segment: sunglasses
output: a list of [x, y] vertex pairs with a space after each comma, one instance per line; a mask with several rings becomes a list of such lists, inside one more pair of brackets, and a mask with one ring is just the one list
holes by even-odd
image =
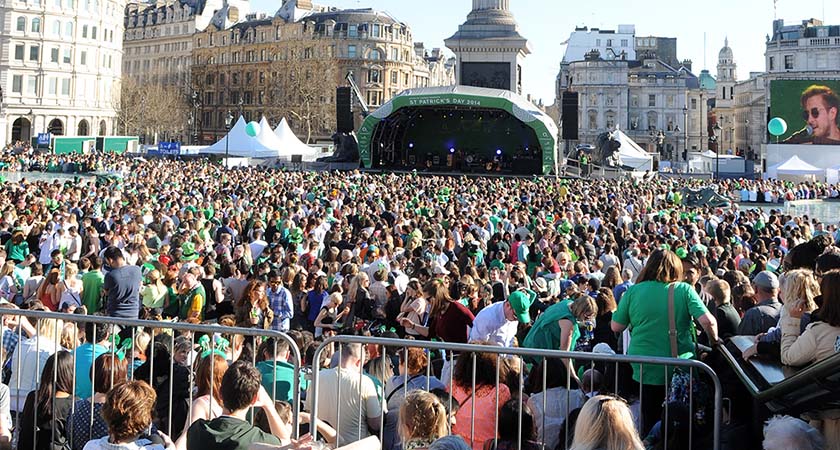
[[809, 120], [809, 117], [813, 117], [814, 119], [818, 119], [820, 115], [820, 108], [816, 107], [815, 107], [810, 110], [811, 111], [806, 110], [802, 111], [802, 116], [805, 121]]

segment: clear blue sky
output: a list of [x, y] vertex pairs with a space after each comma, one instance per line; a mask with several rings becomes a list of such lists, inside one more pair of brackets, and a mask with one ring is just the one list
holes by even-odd
[[[715, 74], [717, 55], [727, 35], [738, 66], [738, 79], [747, 79], [750, 71], [764, 71], [765, 36], [771, 32], [774, 15], [773, 0], [709, 0], [694, 2], [682, 2], [670, 0], [635, 0], [632, 7], [624, 0], [576, 1], [544, 0], [511, 0], [511, 7], [523, 35], [530, 40], [533, 50], [523, 68], [524, 92], [549, 104], [553, 104], [555, 94], [554, 83], [565, 48], [562, 44], [577, 25], [613, 29], [619, 24], [635, 24], [637, 37], [649, 35], [678, 38], [677, 49], [679, 59], [693, 59], [695, 73], [704, 67], [704, 32], [706, 36], [706, 67]], [[315, 3], [345, 8], [373, 8], [386, 11], [411, 27], [416, 41], [424, 41], [427, 48], [444, 47], [443, 40], [452, 35], [465, 20], [473, 2], [469, 0], [316, 0]], [[789, 24], [813, 17], [834, 25], [840, 24], [840, 0], [777, 0], [777, 15]], [[280, 0], [252, 0], [253, 10], [274, 13], [279, 7]]]

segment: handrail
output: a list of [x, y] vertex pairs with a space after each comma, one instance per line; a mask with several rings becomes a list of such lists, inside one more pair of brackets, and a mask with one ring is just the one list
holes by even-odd
[[[719, 450], [722, 403], [722, 389], [720, 381], [715, 372], [707, 365], [700, 361], [689, 359], [606, 354], [513, 347], [507, 347], [398, 339], [358, 336], [341, 335], [326, 338], [316, 350], [313, 357], [313, 361], [319, 361], [323, 350], [335, 343], [343, 344], [382, 345], [382, 346], [447, 350], [455, 352], [486, 353], [500, 355], [531, 356], [535, 357], [581, 359], [602, 362], [651, 364], [669, 367], [683, 367], [707, 373], [712, 380], [714, 389], [713, 450]], [[319, 370], [313, 370], [312, 377], [312, 406], [311, 417], [315, 420], [318, 416], [318, 396]], [[313, 439], [317, 439], [317, 427], [313, 427], [311, 431]]]
[[278, 331], [253, 328], [230, 327], [217, 324], [193, 324], [180, 322], [160, 321], [120, 318], [105, 316], [73, 314], [54, 312], [14, 309], [0, 309], [0, 317], [12, 315], [33, 319], [33, 325], [37, 327], [37, 321], [43, 319], [50, 319], [59, 320], [70, 323], [91, 323], [99, 325], [114, 325], [127, 328], [135, 328], [166, 329], [176, 331], [187, 331], [203, 333], [221, 333], [266, 338], [273, 337], [284, 341], [288, 343], [295, 374], [292, 381], [292, 391], [295, 400], [292, 406], [293, 415], [292, 416], [293, 434], [296, 438], [298, 434], [298, 418], [300, 410], [300, 373], [303, 368], [303, 363], [300, 350], [295, 340], [285, 333]]

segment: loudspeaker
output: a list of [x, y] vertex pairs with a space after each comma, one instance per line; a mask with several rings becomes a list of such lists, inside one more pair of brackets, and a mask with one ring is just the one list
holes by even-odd
[[564, 91], [562, 97], [562, 109], [561, 113], [562, 129], [562, 138], [565, 140], [576, 140], [579, 138], [578, 133], [578, 93], [569, 91]]
[[355, 125], [354, 116], [352, 110], [352, 93], [350, 87], [337, 87], [336, 92], [336, 117], [337, 133], [349, 133], [355, 131]]

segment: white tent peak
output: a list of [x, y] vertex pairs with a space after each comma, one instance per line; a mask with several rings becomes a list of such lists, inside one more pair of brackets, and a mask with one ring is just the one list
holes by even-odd
[[290, 127], [286, 118], [282, 118], [275, 130], [274, 133], [279, 140], [281, 157], [292, 155], [301, 155], [304, 161], [314, 160], [317, 156], [318, 150], [303, 143], [294, 133]]

